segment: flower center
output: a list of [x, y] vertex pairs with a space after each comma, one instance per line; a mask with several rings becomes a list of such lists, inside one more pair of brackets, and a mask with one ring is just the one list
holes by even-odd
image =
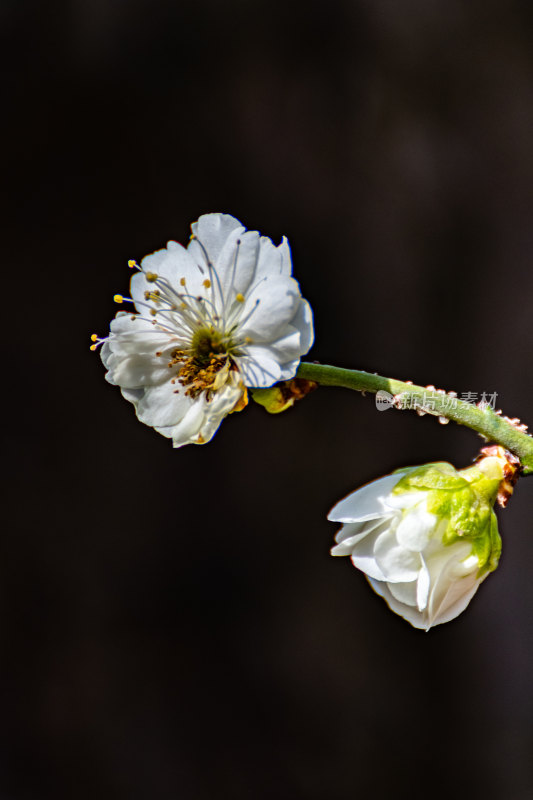
[[198, 362], [203, 362], [207, 363], [215, 356], [219, 356], [223, 354], [227, 354], [230, 349], [230, 343], [224, 340], [223, 335], [218, 331], [211, 328], [200, 328], [193, 333], [191, 345], [193, 356]]
[[230, 357], [231, 343], [219, 332], [210, 327], [198, 329], [193, 335], [190, 349], [186, 350], [176, 348], [171, 354], [171, 359], [168, 364], [169, 369], [179, 364], [181, 365], [176, 378], [171, 382], [179, 381], [180, 385], [187, 387], [185, 395], [195, 398], [203, 392], [207, 392], [207, 400], [211, 399], [211, 394], [219, 389], [226, 383], [232, 364]]

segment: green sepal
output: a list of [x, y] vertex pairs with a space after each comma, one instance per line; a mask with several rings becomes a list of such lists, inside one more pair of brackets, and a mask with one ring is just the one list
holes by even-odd
[[265, 408], [268, 413], [275, 414], [280, 413], [293, 406], [295, 398], [286, 396], [279, 386], [274, 386], [269, 388], [254, 388], [250, 390], [253, 400], [257, 403]]
[[477, 558], [481, 575], [496, 568], [501, 550], [501, 540], [499, 536], [496, 517], [492, 509], [500, 480], [488, 478], [484, 472], [475, 466], [459, 472], [448, 462], [437, 462], [408, 470], [394, 488], [393, 495], [416, 491], [427, 492], [427, 510], [447, 523], [442, 535], [443, 545], [449, 545], [458, 541], [470, 541], [472, 548], [472, 552]]
[[399, 493], [404, 491], [437, 489], [438, 490], [455, 490], [468, 485], [468, 482], [458, 474], [457, 470], [450, 464], [446, 462], [437, 462], [413, 468], [395, 487], [395, 493]]

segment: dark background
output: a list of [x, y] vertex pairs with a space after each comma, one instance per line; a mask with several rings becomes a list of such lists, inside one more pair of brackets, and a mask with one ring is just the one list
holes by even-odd
[[407, 798], [443, 795], [527, 800], [533, 794], [533, 479], [524, 479], [501, 517], [503, 559], [460, 619], [424, 634], [391, 613], [346, 559], [329, 558], [335, 526], [325, 520], [329, 508], [348, 491], [399, 466], [443, 459], [466, 467], [482, 442], [473, 432], [407, 412], [377, 413], [373, 397], [324, 388], [283, 416], [271, 417], [256, 405], [225, 421], [210, 445], [173, 451], [169, 442], [135, 420], [133, 408], [105, 383], [102, 363], [88, 348], [90, 333], [105, 334], [114, 313], [113, 292], [128, 291], [128, 258], [140, 259], [172, 238], [186, 243], [191, 222], [204, 212], [225, 211], [276, 240], [289, 236], [296, 275], [315, 312], [317, 343], [309, 357], [464, 392], [496, 392], [504, 413], [532, 420], [533, 270], [533, 4], [496, 0], [382, 0], [173, 2], [161, 0], [73, 0], [58, 3], [4, 0], [0, 3], [3, 160], [7, 201], [3, 242], [4, 306], [13, 315], [3, 336], [5, 457], [10, 514], [2, 536], [1, 623], [2, 680], [0, 797], [4, 800], [121, 798], [166, 800]]

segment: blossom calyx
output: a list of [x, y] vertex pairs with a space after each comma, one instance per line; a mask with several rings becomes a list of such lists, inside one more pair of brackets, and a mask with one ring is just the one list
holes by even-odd
[[293, 406], [295, 402], [301, 400], [307, 395], [315, 390], [318, 386], [317, 382], [298, 378], [293, 378], [266, 389], [252, 389], [251, 393], [254, 401], [265, 408], [268, 413], [277, 414], [282, 412]]

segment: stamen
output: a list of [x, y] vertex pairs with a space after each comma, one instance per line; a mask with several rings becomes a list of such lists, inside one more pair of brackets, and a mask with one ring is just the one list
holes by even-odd
[[[239, 327], [243, 327], [249, 320], [260, 303], [259, 297], [255, 302], [254, 306], [250, 310], [246, 316], [241, 320], [239, 320]], [[236, 316], [235, 314], [231, 317], [231, 321], [228, 320], [227, 324], [228, 326], [233, 325], [238, 314]]]
[[145, 275], [145, 279], [149, 282], [153, 282], [157, 281], [158, 277], [159, 276], [155, 273], [151, 272], [146, 272]]
[[209, 279], [205, 279], [202, 285], [207, 289], [209, 289], [211, 286], [212, 285], [210, 280]]
[[[201, 241], [197, 236], [193, 235], [191, 238], [197, 241], [205, 257], [208, 267], [215, 279], [217, 288], [220, 296], [220, 300], [222, 308], [222, 316], [225, 317], [225, 298], [221, 283], [220, 278], [212, 262], [211, 261], [207, 250]], [[213, 287], [213, 296], [216, 303], [216, 295]]]
[[[241, 240], [239, 238], [236, 242], [236, 247], [231, 279], [229, 290], [230, 297], [234, 287], [235, 276], [239, 252], [241, 244]], [[242, 303], [244, 301], [244, 297], [238, 292], [237, 297], [238, 301], [240, 296], [242, 298]]]
[[134, 268], [139, 269], [141, 269], [135, 260], [129, 260], [128, 263], [128, 267], [132, 269]]
[[104, 343], [107, 339], [109, 337], [102, 338], [98, 337], [97, 334], [93, 333], [90, 338], [93, 343], [90, 347], [89, 349], [92, 351], [96, 351], [98, 347]]
[[245, 299], [242, 293], [238, 292], [236, 296], [236, 300], [240, 303], [244, 303]]

